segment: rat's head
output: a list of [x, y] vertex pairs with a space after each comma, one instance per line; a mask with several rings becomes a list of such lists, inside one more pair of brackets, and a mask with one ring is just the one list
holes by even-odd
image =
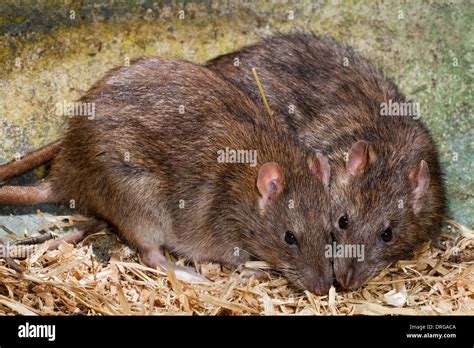
[[324, 246], [330, 243], [331, 230], [329, 206], [327, 190], [330, 174], [330, 170], [327, 159], [319, 153], [307, 160], [303, 160], [283, 166], [274, 162], [267, 162], [260, 166], [256, 180], [256, 195], [259, 214], [258, 219], [258, 227], [249, 246], [253, 253], [267, 262], [298, 288], [305, 289], [318, 293], [327, 293], [333, 282], [332, 260], [324, 255]]
[[436, 232], [433, 227], [440, 227], [434, 220], [440, 220], [441, 200], [437, 198], [435, 190], [430, 184], [430, 172], [427, 162], [416, 156], [407, 155], [401, 158], [397, 154], [383, 153], [382, 149], [375, 149], [365, 141], [358, 141], [351, 147], [344, 167], [337, 167], [342, 171], [340, 176], [331, 186], [332, 206], [332, 220], [335, 243], [334, 266], [335, 278], [344, 288], [355, 289], [363, 285], [394, 261], [408, 257], [425, 241], [429, 240]]

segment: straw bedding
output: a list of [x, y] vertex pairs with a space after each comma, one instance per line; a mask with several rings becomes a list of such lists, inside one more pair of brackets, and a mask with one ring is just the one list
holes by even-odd
[[[474, 232], [452, 221], [448, 221], [452, 234], [444, 233], [436, 245], [425, 245], [412, 260], [400, 261], [386, 269], [366, 286], [356, 291], [338, 291], [333, 287], [327, 295], [321, 296], [295, 290], [279, 275], [270, 271], [263, 262], [254, 262], [246, 266], [264, 269], [268, 275], [258, 280], [214, 263], [194, 265], [200, 272], [213, 281], [209, 284], [192, 284], [178, 280], [172, 272], [165, 273], [142, 265], [136, 253], [120, 242], [114, 234], [104, 231], [89, 236], [78, 246], [62, 243], [58, 250], [47, 251], [48, 242], [36, 248], [35, 252], [20, 263], [26, 270], [21, 274], [7, 266], [4, 260], [0, 261], [0, 315], [138, 315], [181, 314], [210, 315], [268, 315], [289, 314], [312, 315], [413, 315], [474, 314]], [[46, 219], [50, 231], [67, 229], [85, 218], [77, 216], [61, 216]], [[181, 265], [185, 260], [177, 260]]]

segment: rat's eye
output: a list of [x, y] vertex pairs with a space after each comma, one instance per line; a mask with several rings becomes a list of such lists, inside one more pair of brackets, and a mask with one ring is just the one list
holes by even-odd
[[297, 243], [297, 240], [294, 234], [290, 231], [286, 231], [285, 235], [284, 239], [285, 238], [286, 243], [290, 244], [288, 245], [293, 245]]
[[392, 229], [389, 227], [382, 233], [381, 238], [384, 242], [389, 242], [391, 241], [393, 236]]
[[338, 221], [339, 228], [344, 230], [347, 229], [349, 223], [349, 219], [348, 219], [347, 215], [344, 215], [340, 217]]

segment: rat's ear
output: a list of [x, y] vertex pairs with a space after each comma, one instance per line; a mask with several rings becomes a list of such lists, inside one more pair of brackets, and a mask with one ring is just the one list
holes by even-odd
[[346, 169], [351, 175], [356, 176], [364, 173], [368, 166], [375, 161], [375, 154], [370, 150], [368, 142], [360, 140], [353, 144], [350, 150], [348, 155], [348, 159], [346, 163]]
[[310, 158], [308, 161], [310, 169], [315, 175], [321, 179], [325, 186], [329, 186], [330, 176], [330, 167], [328, 161], [328, 159], [323, 155], [321, 153], [317, 153], [315, 158]]
[[409, 175], [409, 176], [413, 189], [414, 207], [414, 211], [417, 215], [421, 209], [420, 199], [426, 192], [429, 186], [430, 180], [429, 168], [427, 163], [422, 159], [420, 163]]
[[262, 197], [260, 201], [260, 206], [263, 210], [270, 200], [283, 191], [283, 173], [280, 167], [277, 163], [273, 162], [267, 162], [262, 165], [259, 170], [258, 175], [257, 182], [257, 186], [258, 190]]

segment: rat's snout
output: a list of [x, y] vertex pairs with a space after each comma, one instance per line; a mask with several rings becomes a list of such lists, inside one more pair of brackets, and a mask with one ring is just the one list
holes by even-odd
[[346, 274], [343, 274], [340, 278], [339, 276], [338, 281], [344, 288], [349, 289], [354, 289], [358, 287], [356, 283], [357, 283], [356, 279], [354, 276], [354, 269], [351, 265], [346, 271]]
[[323, 275], [318, 272], [315, 272], [314, 269], [307, 269], [304, 273], [305, 287], [312, 292], [322, 295], [327, 294], [333, 282], [333, 278], [332, 274], [328, 275]]
[[365, 282], [365, 278], [361, 276], [352, 263], [348, 263], [345, 267], [335, 267], [335, 274], [336, 280], [343, 288], [351, 290], [355, 290], [362, 286]]
[[334, 261], [334, 276], [336, 280], [343, 288], [352, 290], [357, 288], [355, 273], [355, 269], [353, 263], [351, 259], [343, 258], [335, 258]]

